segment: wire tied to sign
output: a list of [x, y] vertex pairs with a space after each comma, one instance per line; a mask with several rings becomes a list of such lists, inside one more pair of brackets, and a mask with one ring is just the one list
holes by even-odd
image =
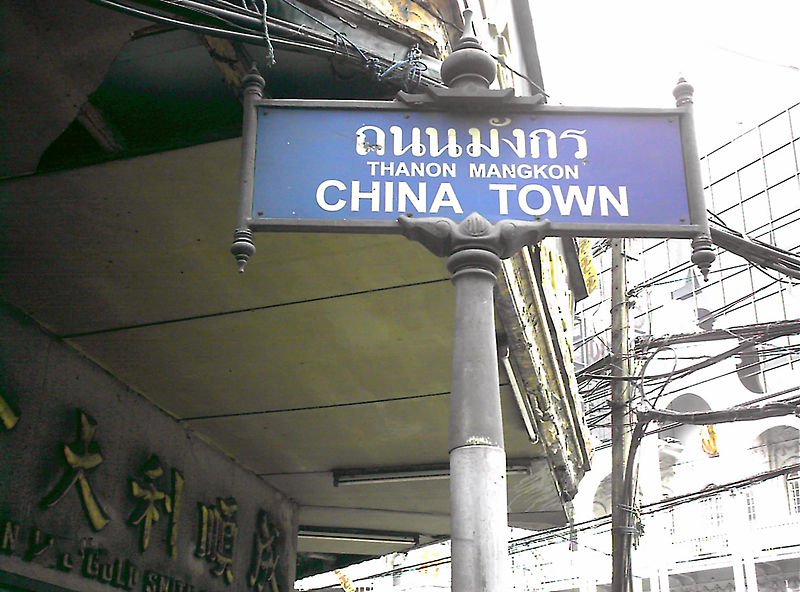
[[619, 504], [618, 508], [627, 515], [625, 520], [626, 524], [617, 528], [619, 531], [632, 536], [633, 540], [632, 542], [634, 547], [638, 546], [639, 540], [644, 531], [643, 522], [642, 524], [640, 511], [638, 505]]
[[378, 75], [378, 80], [382, 82], [388, 80], [399, 79], [402, 89], [407, 92], [415, 90], [420, 84], [423, 72], [427, 70], [426, 64], [421, 61], [422, 52], [418, 45], [414, 44], [408, 51], [405, 59], [397, 62]]
[[344, 34], [338, 31], [296, 4], [287, 0], [282, 0], [284, 4], [289, 6], [307, 17], [330, 32], [334, 36], [336, 47], [342, 46], [346, 48], [349, 47], [355, 50], [362, 60], [367, 70], [371, 71], [376, 68], [379, 68], [379, 61], [377, 58], [368, 56], [364, 50], [362, 49]]
[[263, 30], [263, 34], [267, 50], [266, 55], [266, 63], [267, 67], [271, 67], [276, 64], [275, 54], [269, 33], [267, 17], [268, 9], [267, 0], [261, 0], [262, 6], [260, 11], [262, 19]]

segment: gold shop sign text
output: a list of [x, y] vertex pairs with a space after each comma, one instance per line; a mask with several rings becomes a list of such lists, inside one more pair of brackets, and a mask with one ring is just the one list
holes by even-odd
[[[251, 592], [281, 592], [277, 576], [280, 532], [264, 509], [259, 511], [252, 524], [253, 537], [250, 563], [239, 570], [234, 560], [239, 531], [239, 506], [233, 497], [220, 497], [212, 504], [197, 502], [197, 525], [194, 557], [209, 563], [208, 572], [218, 583], [212, 588], [197, 587], [189, 581], [173, 575], [139, 567], [155, 536], [164, 541], [166, 554], [172, 562], [179, 558], [179, 523], [185, 518], [185, 476], [177, 467], [165, 467], [159, 456], [153, 453], [128, 480], [128, 508], [117, 508], [120, 512], [108, 512], [109, 502], [97, 488], [98, 476], [116, 465], [104, 458], [98, 438], [101, 434], [97, 421], [83, 410], [76, 410], [76, 426], [72, 441], [61, 441], [59, 458], [61, 467], [56, 474], [57, 478], [38, 500], [45, 521], [49, 510], [71, 495], [77, 496], [83, 511], [83, 518], [98, 537], [81, 539], [59, 536], [31, 524], [22, 524], [11, 516], [0, 515], [0, 556], [17, 556], [28, 562], [36, 562], [64, 573], [70, 573], [120, 590], [148, 592], [216, 592], [237, 584], [236, 589]], [[101, 543], [112, 515], [127, 516], [126, 523], [137, 544], [130, 547], [137, 550], [142, 559], [126, 556], [113, 556]], [[0, 395], [0, 438], [10, 437], [9, 431], [25, 419]], [[77, 515], [72, 523], [82, 521]]]

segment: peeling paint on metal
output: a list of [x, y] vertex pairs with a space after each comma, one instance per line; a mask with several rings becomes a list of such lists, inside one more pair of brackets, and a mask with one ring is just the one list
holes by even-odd
[[466, 445], [484, 445], [491, 446], [494, 444], [490, 438], [479, 436], [474, 436], [467, 438]]

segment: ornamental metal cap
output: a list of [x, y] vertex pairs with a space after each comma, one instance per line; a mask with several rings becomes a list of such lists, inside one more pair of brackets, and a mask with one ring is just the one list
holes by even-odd
[[708, 282], [708, 277], [711, 265], [715, 261], [716, 257], [712, 239], [706, 235], [699, 235], [691, 241], [692, 251], [691, 260], [700, 270], [705, 282]]
[[463, 11], [464, 26], [461, 37], [456, 43], [453, 49], [455, 51], [467, 48], [483, 49], [478, 39], [474, 34], [472, 22], [474, 14], [471, 9], [468, 8]]
[[250, 258], [255, 254], [256, 250], [255, 244], [253, 240], [253, 232], [248, 228], [236, 228], [234, 235], [234, 241], [230, 250], [237, 262], [240, 273], [244, 273], [245, 269]]
[[496, 77], [496, 67], [494, 59], [483, 49], [478, 39], [472, 32], [472, 22], [473, 14], [471, 10], [467, 9], [463, 12], [464, 18], [464, 27], [462, 35], [455, 45], [452, 52], [442, 63], [440, 72], [443, 81], [449, 88], [461, 88], [471, 86], [477, 86], [487, 90]]
[[680, 77], [676, 86], [673, 90], [673, 95], [676, 100], [676, 106], [680, 107], [687, 104], [692, 104], [693, 102], [694, 86], [688, 83], [684, 77]]
[[261, 76], [257, 67], [254, 62], [251, 66], [251, 68], [247, 75], [242, 78], [242, 86], [245, 87], [251, 86], [253, 85], [259, 87], [263, 90], [266, 84], [265, 79]]

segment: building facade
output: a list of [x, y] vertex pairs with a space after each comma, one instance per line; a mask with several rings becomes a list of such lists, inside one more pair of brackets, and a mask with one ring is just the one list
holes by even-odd
[[[705, 426], [655, 425], [640, 449], [638, 486], [642, 532], [633, 556], [634, 589], [659, 591], [790, 592], [800, 587], [800, 418], [788, 417]], [[719, 249], [707, 283], [689, 264], [689, 245], [684, 241], [629, 241], [628, 283], [631, 302], [631, 336], [639, 345], [635, 372], [643, 374], [633, 393], [634, 409], [656, 408], [687, 412], [724, 409], [739, 405], [798, 401], [800, 286], [797, 281], [751, 264], [739, 256]], [[713, 221], [759, 240], [796, 253], [800, 242], [800, 105], [793, 105], [760, 125], [745, 132], [701, 159], [707, 202]], [[513, 546], [518, 591], [590, 591], [610, 589], [611, 542], [609, 513], [611, 509], [609, 398], [607, 381], [584, 378], [581, 383], [589, 423], [596, 437], [593, 471], [586, 477], [574, 502], [575, 528], [547, 537], [528, 537]], [[610, 345], [610, 253], [604, 251], [596, 259], [600, 279], [598, 289], [577, 308], [575, 360], [586, 375], [601, 373]], [[716, 363], [691, 370], [705, 359]]]

